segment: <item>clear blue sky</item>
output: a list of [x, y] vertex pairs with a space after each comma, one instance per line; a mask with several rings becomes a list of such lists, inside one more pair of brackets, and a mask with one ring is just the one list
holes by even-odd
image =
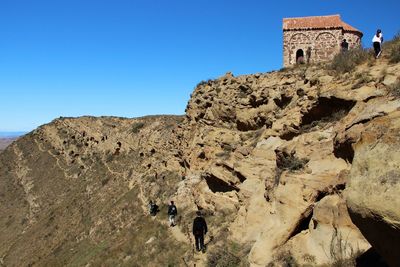
[[0, 131], [22, 131], [30, 130], [59, 116], [108, 115], [131, 117], [153, 114], [183, 114], [186, 104], [195, 85], [201, 80], [218, 77], [231, 70], [235, 75], [269, 71], [282, 67], [282, 18], [288, 17], [341, 14], [343, 20], [364, 32], [363, 44], [368, 46], [376, 28], [382, 28], [385, 38], [389, 39], [400, 30], [400, 0], [365, 1], [357, 0], [307, 0], [301, 1], [231, 0], [48, 0], [0, 0]]

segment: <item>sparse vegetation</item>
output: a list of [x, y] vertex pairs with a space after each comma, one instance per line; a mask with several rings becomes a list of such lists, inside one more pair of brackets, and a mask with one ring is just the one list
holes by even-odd
[[203, 80], [199, 82], [196, 86], [196, 88], [200, 86], [205, 86], [203, 85], [211, 84], [212, 83], [212, 79], [207, 79], [209, 80]]
[[290, 252], [291, 251], [283, 251], [273, 256], [273, 262], [271, 262], [266, 266], [269, 267], [276, 267], [280, 266], [291, 267], [296, 267], [300, 266], [297, 262], [296, 260]]
[[246, 98], [248, 95], [249, 94], [243, 91], [239, 91], [238, 94], [238, 98]]
[[331, 266], [334, 267], [349, 267], [356, 266], [356, 262], [355, 261], [358, 256], [359, 256], [360, 252], [358, 251], [354, 251], [353, 247], [348, 243], [348, 240], [344, 240], [341, 232], [337, 231], [335, 227], [335, 231], [332, 234], [330, 246], [330, 255], [333, 261]]
[[346, 116], [348, 112], [346, 110], [342, 109], [343, 110], [338, 110], [335, 112], [334, 112], [329, 116], [324, 117], [318, 120], [316, 120], [308, 124], [304, 125], [301, 127], [301, 131], [302, 133], [306, 133], [312, 131], [314, 127], [318, 126], [321, 128], [323, 128], [329, 124], [336, 122], [340, 120]]
[[114, 157], [111, 151], [107, 151], [105, 158], [105, 162], [107, 163], [111, 163], [109, 162], [113, 161]]
[[295, 156], [295, 151], [291, 152], [290, 154], [284, 151], [276, 151], [276, 167], [274, 185], [276, 186], [279, 184], [282, 173], [286, 170], [290, 172], [293, 172], [304, 168], [304, 167], [308, 162], [309, 160], [305, 158], [299, 158]]
[[371, 57], [371, 52], [370, 54], [369, 50], [363, 49], [359, 48], [361, 49], [353, 49], [346, 52], [337, 54], [333, 59], [331, 65], [330, 63], [329, 68], [333, 70], [337, 73], [340, 74], [353, 71], [357, 65], [358, 65], [364, 62], [369, 58]]
[[158, 175], [148, 175], [141, 178], [142, 180], [147, 182], [152, 190], [148, 192], [148, 196], [151, 200], [157, 198], [164, 203], [166, 203], [176, 191], [178, 183], [180, 182], [182, 178], [180, 174], [172, 171], [166, 171], [156, 174]]
[[357, 89], [368, 83], [372, 81], [372, 78], [369, 76], [368, 72], [360, 72], [355, 75], [355, 79], [358, 81], [352, 86], [352, 89]]
[[207, 267], [243, 267], [248, 266], [245, 256], [249, 253], [247, 246], [241, 246], [234, 242], [228, 242], [223, 246], [218, 246], [208, 253], [207, 262]]
[[140, 130], [146, 125], [142, 122], [136, 122], [134, 123], [133, 124], [131, 130], [131, 132], [135, 134], [140, 132]]
[[315, 256], [307, 253], [303, 255], [303, 260], [308, 263], [311, 264], [315, 264], [316, 258]]
[[208, 259], [207, 266], [210, 267], [235, 267], [239, 266], [240, 262], [240, 258], [229, 251], [225, 250], [227, 248], [219, 247], [214, 249], [208, 254], [207, 261]]
[[390, 63], [396, 63], [400, 62], [400, 33], [398, 33], [392, 40], [387, 42], [383, 43], [383, 51], [388, 51], [388, 58]]
[[232, 146], [228, 144], [223, 144], [222, 147], [223, 151], [216, 153], [215, 156], [225, 159], [228, 159], [230, 156], [233, 150], [234, 150]]
[[388, 88], [391, 95], [397, 98], [400, 98], [400, 79], [396, 79], [398, 80], [392, 85], [388, 87], [390, 88]]
[[282, 154], [277, 156], [278, 166], [281, 170], [287, 170], [291, 172], [293, 172], [302, 169], [307, 164], [309, 160], [305, 158], [299, 158], [295, 156], [295, 153], [288, 154], [288, 153], [283, 152]]

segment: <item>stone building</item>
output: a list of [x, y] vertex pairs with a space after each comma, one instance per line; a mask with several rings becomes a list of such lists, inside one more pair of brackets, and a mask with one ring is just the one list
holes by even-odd
[[309, 63], [320, 62], [330, 60], [340, 51], [341, 43], [345, 38], [349, 45], [349, 49], [360, 47], [361, 45], [362, 32], [342, 21], [339, 15], [331, 15], [327, 16], [302, 17], [298, 18], [283, 18], [283, 61], [285, 67], [301, 62], [305, 62]]

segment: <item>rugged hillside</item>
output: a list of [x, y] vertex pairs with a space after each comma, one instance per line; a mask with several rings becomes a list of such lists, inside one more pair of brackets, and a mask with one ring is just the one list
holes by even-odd
[[[400, 100], [393, 92], [399, 85], [400, 64], [393, 64], [384, 59], [364, 63], [351, 72], [339, 75], [322, 65], [301, 66], [276, 72], [235, 77], [229, 73], [218, 79], [200, 83], [194, 91], [188, 104], [185, 117], [158, 116], [135, 119], [109, 118], [61, 118], [39, 128], [15, 142], [0, 154], [0, 240], [0, 263], [6, 266], [55, 266], [62, 265], [85, 266], [181, 266], [226, 264], [260, 266], [286, 264], [293, 267], [295, 263], [311, 266], [338, 264], [350, 267], [353, 259], [369, 249], [370, 245], [350, 219], [344, 195], [350, 177], [359, 173], [351, 168], [353, 163], [361, 167], [365, 154], [360, 142], [370, 129], [390, 127], [390, 131], [397, 132]], [[190, 231], [191, 221], [197, 209], [203, 210], [210, 229], [207, 254], [194, 254]], [[179, 209], [178, 227], [168, 229], [165, 204], [173, 198]], [[154, 218], [147, 215], [147, 204], [150, 199], [160, 204], [161, 212]], [[368, 144], [380, 139], [379, 135], [370, 134]], [[352, 193], [348, 191], [349, 203], [356, 203]], [[399, 185], [396, 176], [389, 183]]]
[[18, 138], [1, 138], [0, 136], [0, 152], [4, 150], [7, 146], [17, 139]]
[[[145, 199], [149, 192], [143, 192], [145, 186], [158, 177], [158, 184], [166, 189], [159, 194], [160, 200], [164, 196], [171, 195], [181, 178], [175, 170], [179, 170], [179, 140], [174, 133], [183, 118], [159, 116], [132, 120], [116, 118], [91, 118], [87, 117], [75, 119], [61, 118], [39, 128], [15, 142], [0, 154], [1, 198], [0, 220], [1, 234], [0, 252], [2, 264], [6, 266], [19, 266], [38, 265], [57, 266], [66, 265], [83, 266], [89, 263], [96, 265], [104, 264], [110, 266], [123, 263], [127, 266], [161, 265], [165, 263], [177, 263], [181, 259], [169, 256], [176, 253], [184, 254], [188, 247], [181, 245], [156, 221], [144, 215]], [[145, 242], [152, 238], [171, 249], [162, 253], [158, 250], [152, 250], [152, 245]]]

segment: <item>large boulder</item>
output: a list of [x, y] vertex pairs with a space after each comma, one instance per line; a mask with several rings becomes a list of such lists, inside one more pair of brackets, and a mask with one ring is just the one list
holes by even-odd
[[349, 184], [346, 190], [347, 204], [351, 218], [365, 237], [371, 244], [385, 259], [390, 266], [400, 266], [400, 258], [398, 252], [400, 245], [400, 139], [399, 131], [400, 127], [400, 112], [396, 111], [384, 117], [376, 119], [366, 127], [362, 133], [358, 142], [354, 145], [355, 155], [351, 171], [349, 177]]

